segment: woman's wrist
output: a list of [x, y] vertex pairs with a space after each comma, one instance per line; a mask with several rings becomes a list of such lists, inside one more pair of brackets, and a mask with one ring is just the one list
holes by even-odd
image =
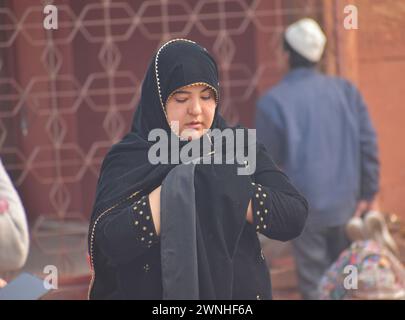
[[149, 194], [149, 201], [152, 217], [156, 232], [157, 235], [160, 235], [160, 198], [161, 186], [159, 186]]

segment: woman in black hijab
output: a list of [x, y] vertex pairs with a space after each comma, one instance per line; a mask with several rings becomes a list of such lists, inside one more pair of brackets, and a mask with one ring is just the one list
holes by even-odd
[[[229, 128], [219, 113], [220, 96], [217, 65], [206, 49], [192, 41], [184, 39], [175, 39], [164, 44], [153, 57], [143, 81], [141, 99], [135, 114], [131, 131], [121, 141], [112, 147], [102, 164], [89, 231], [89, 251], [93, 275], [89, 290], [89, 299], [271, 299], [271, 287], [269, 274], [257, 235], [257, 231], [270, 238], [285, 241], [297, 237], [303, 229], [307, 214], [307, 203], [273, 162], [262, 145], [255, 143], [256, 169], [250, 176], [237, 174], [240, 164], [235, 162], [227, 164], [203, 163], [201, 159], [221, 155], [206, 129], [235, 130], [246, 130], [242, 128]], [[157, 129], [169, 134], [166, 163], [152, 163], [149, 151], [157, 142], [148, 140], [150, 133]], [[197, 142], [201, 157], [189, 164], [174, 161], [173, 151], [177, 147], [182, 150]], [[231, 153], [249, 150], [248, 138], [245, 144], [236, 144]], [[209, 140], [210, 150], [200, 147]], [[224, 144], [223, 152], [229, 152]], [[173, 121], [179, 121], [172, 127]]]

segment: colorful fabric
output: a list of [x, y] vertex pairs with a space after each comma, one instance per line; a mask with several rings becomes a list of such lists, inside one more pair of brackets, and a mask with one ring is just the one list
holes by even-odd
[[319, 288], [320, 299], [332, 300], [351, 299], [405, 299], [405, 270], [403, 266], [399, 261], [392, 253], [375, 242], [371, 240], [354, 242], [347, 250], [343, 251], [336, 262], [330, 267], [321, 280]]

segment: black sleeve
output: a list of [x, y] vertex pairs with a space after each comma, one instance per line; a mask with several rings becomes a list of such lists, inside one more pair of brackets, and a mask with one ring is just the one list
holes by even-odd
[[148, 195], [145, 195], [139, 200], [129, 206], [121, 209], [117, 212], [109, 214], [101, 219], [96, 227], [95, 236], [96, 245], [114, 266], [132, 260], [143, 253], [160, 240], [156, 232], [151, 212]]
[[300, 235], [304, 227], [308, 212], [308, 205], [306, 200], [289, 181], [288, 177], [277, 167], [262, 145], [258, 144], [256, 163], [256, 170], [254, 175], [252, 185], [256, 188], [252, 198], [253, 220], [256, 230], [269, 238], [277, 240], [286, 241], [293, 239]]

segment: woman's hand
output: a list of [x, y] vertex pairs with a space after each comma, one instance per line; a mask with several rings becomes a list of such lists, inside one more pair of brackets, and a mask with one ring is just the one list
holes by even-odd
[[160, 235], [160, 202], [161, 186], [159, 186], [149, 194], [149, 200], [152, 217], [156, 232], [157, 235]]

